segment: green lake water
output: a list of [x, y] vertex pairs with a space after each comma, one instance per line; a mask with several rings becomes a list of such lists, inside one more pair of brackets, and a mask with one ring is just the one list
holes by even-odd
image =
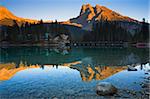
[[[118, 88], [122, 89], [126, 88], [136, 90], [140, 90], [141, 88], [139, 84], [135, 84], [134, 82], [140, 83], [143, 79], [140, 78], [145, 77], [145, 72], [150, 69], [149, 60], [149, 49], [125, 48], [68, 48], [62, 49], [58, 48], [44, 47], [10, 47], [8, 48], [0, 48], [0, 64], [11, 63], [15, 63], [17, 68], [19, 68], [19, 64], [22, 63], [28, 65], [32, 65], [37, 64], [41, 66], [38, 68], [30, 68], [23, 70], [19, 71], [12, 76], [9, 80], [1, 81], [0, 84], [0, 99], [14, 99], [18, 98], [20, 99], [35, 98], [39, 98], [46, 97], [44, 98], [61, 97], [69, 97], [73, 96], [78, 97], [86, 95], [92, 96], [96, 95], [95, 91], [95, 87], [97, 83], [103, 81], [110, 82]], [[137, 71], [129, 71], [123, 67], [125, 67], [132, 64], [136, 64]], [[65, 66], [64, 64], [74, 63], [75, 62], [81, 62], [81, 63], [69, 66]], [[116, 71], [115, 74], [111, 71]]]

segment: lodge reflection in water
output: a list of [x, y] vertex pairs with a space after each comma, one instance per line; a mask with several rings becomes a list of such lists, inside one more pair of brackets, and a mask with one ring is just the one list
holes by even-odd
[[19, 65], [20, 61], [26, 62], [27, 65], [34, 64], [38, 64], [42, 65], [47, 64], [58, 64], [69, 63], [75, 61], [83, 60], [84, 62], [84, 59], [88, 59], [89, 64], [101, 65], [106, 66], [112, 65], [114, 66], [127, 65], [137, 63], [145, 63], [149, 62], [149, 49], [140, 49], [132, 48], [128, 49], [112, 48], [107, 49], [107, 48], [67, 48], [63, 49], [57, 48], [51, 48], [33, 47], [11, 47], [9, 48], [0, 48], [0, 62], [3, 63], [10, 63], [14, 62], [15, 64]]
[[[105, 48], [107, 49], [100, 48], [102, 49], [96, 48], [71, 48], [73, 49], [68, 48], [62, 49], [56, 48], [52, 48], [32, 47], [13, 47], [9, 48], [0, 48], [1, 53], [0, 56], [1, 57], [0, 62], [0, 80], [7, 80], [9, 79], [18, 72], [29, 68], [40, 68], [44, 69], [45, 64], [47, 66], [56, 67], [60, 70], [59, 66], [63, 66], [67, 67], [71, 69], [74, 69], [79, 71], [82, 79], [84, 81], [90, 81], [93, 79], [97, 80], [101, 80], [113, 75], [114, 74], [126, 69], [126, 66], [131, 64], [135, 64], [139, 63], [140, 64], [149, 62], [149, 58], [148, 53], [149, 55], [149, 50], [147, 49], [134, 49], [136, 48], [128, 49], [113, 49], [115, 48], [109, 49]], [[38, 65], [29, 65], [31, 64], [40, 64]], [[52, 65], [47, 65], [47, 64], [51, 64]]]

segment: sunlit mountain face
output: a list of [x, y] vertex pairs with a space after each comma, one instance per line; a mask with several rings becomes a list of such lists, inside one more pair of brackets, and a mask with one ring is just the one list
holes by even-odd
[[[93, 22], [102, 20], [115, 21], [129, 22], [138, 23], [138, 21], [132, 18], [125, 16], [122, 15], [112, 10], [107, 8], [107, 7], [99, 5], [98, 4], [94, 7], [89, 4], [84, 4], [86, 5], [82, 5], [80, 13], [80, 15], [75, 18], [71, 19], [67, 21], [62, 22], [62, 24], [65, 24], [72, 25], [80, 27], [81, 27], [82, 25], [83, 29], [91, 30]], [[33, 23], [37, 23], [38, 21], [39, 20], [34, 20], [22, 18], [16, 16], [12, 13], [7, 8], [3, 6], [0, 6], [0, 15], [1, 13], [0, 20], [0, 24], [3, 25], [7, 25], [12, 26], [13, 24], [13, 20], [16, 20], [20, 25], [26, 22]], [[46, 22], [48, 22], [47, 20]]]
[[32, 23], [37, 23], [38, 21], [39, 20], [35, 20], [27, 19], [15, 16], [14, 14], [9, 11], [6, 7], [2, 6], [0, 6], [0, 25], [5, 25], [10, 26], [14, 25], [14, 21], [13, 23], [14, 20], [18, 22], [17, 23], [21, 26], [22, 24], [27, 22]]
[[[128, 24], [128, 22], [131, 23], [135, 23], [135, 24], [130, 25], [133, 28], [139, 28], [138, 25], [136, 25], [136, 22], [138, 24], [138, 21], [129, 17], [125, 16], [122, 15], [112, 10], [107, 8], [108, 7], [97, 5], [94, 7], [89, 4], [85, 4], [87, 5], [82, 5], [81, 12], [80, 10], [80, 15], [78, 17], [71, 19], [70, 18], [70, 22], [77, 23], [77, 24], [81, 24], [83, 27], [83, 29], [88, 30], [92, 30], [92, 26], [95, 22], [104, 20], [111, 21], [117, 21], [121, 23], [121, 22], [123, 23], [127, 22]], [[126, 25], [127, 27], [127, 24]]]
[[[67, 21], [62, 22], [62, 24], [67, 24], [81, 27], [82, 25], [83, 29], [91, 30], [93, 22], [102, 20], [115, 21], [129, 22], [138, 23], [138, 21], [129, 17], [125, 16], [122, 15], [112, 10], [107, 8], [107, 7], [99, 5], [97, 5], [94, 7], [89, 4], [85, 4], [87, 5], [82, 5], [81, 9], [80, 14], [78, 17], [71, 19]], [[9, 26], [13, 25], [13, 20], [15, 20], [20, 24], [22, 24], [26, 22], [33, 23], [37, 23], [38, 21], [39, 20], [34, 20], [22, 18], [16, 16], [12, 13], [5, 7], [4, 6], [0, 6], [0, 15], [1, 13], [0, 20], [0, 24], [3, 25], [11, 25]]]

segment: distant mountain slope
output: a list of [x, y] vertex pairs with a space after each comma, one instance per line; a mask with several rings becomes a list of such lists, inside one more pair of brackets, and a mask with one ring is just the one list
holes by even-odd
[[0, 25], [5, 25], [12, 26], [14, 24], [13, 21], [13, 20], [17, 21], [18, 24], [21, 24], [26, 22], [33, 23], [37, 23], [38, 21], [39, 20], [34, 20], [22, 18], [18, 17], [11, 13], [8, 9], [3, 6], [0, 6]]
[[[71, 26], [76, 27], [81, 30], [91, 31], [93, 23], [102, 20], [113, 21], [117, 21], [121, 23], [121, 26], [129, 31], [133, 34], [139, 30], [141, 26], [140, 22], [138, 22], [138, 21], [126, 16], [124, 16], [103, 6], [97, 5], [94, 7], [93, 7], [89, 4], [85, 4], [87, 5], [83, 5], [81, 9], [80, 14], [78, 17], [68, 20], [70, 21], [60, 22], [60, 24], [69, 25], [69, 27], [67, 27], [70, 31], [75, 32], [75, 31], [70, 30], [72, 29]], [[16, 16], [12, 13], [6, 8], [2, 6], [0, 6], [0, 25], [12, 26], [14, 24], [14, 20], [20, 25], [26, 22], [32, 23], [36, 23], [40, 21], [37, 20], [26, 19], [24, 18], [18, 17]], [[52, 23], [50, 22], [44, 22], [47, 23]]]
[[116, 21], [126, 23], [134, 23], [131, 25], [126, 26], [126, 24], [123, 24], [123, 26], [131, 29], [135, 29], [138, 28], [137, 23], [139, 23], [138, 21], [126, 16], [124, 16], [118, 13], [107, 8], [103, 6], [97, 5], [94, 7], [93, 7], [89, 4], [85, 4], [87, 5], [82, 5], [81, 12], [80, 10], [80, 15], [78, 17], [71, 19], [70, 20], [71, 23], [74, 23], [81, 24], [83, 29], [87, 30], [91, 30], [92, 28], [92, 24], [97, 21], [103, 20], [112, 21]]

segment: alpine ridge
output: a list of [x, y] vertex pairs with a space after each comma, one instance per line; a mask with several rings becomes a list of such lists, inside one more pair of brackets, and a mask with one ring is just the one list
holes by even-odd
[[14, 14], [9, 11], [6, 7], [2, 6], [0, 6], [0, 25], [5, 25], [12, 26], [13, 24], [13, 20], [17, 21], [17, 22], [19, 25], [26, 22], [32, 23], [36, 23], [39, 21], [37, 20], [27, 19], [15, 16]]
[[[125, 16], [122, 15], [114, 11], [103, 6], [99, 5], [98, 4], [94, 7], [89, 4], [86, 4], [82, 5], [80, 13], [76, 18], [73, 18], [67, 21], [61, 22], [59, 23], [62, 24], [69, 25], [79, 27], [81, 27], [83, 30], [92, 31], [92, 27], [95, 22], [103, 20], [103, 21], [107, 20], [108, 21], [117, 21], [121, 23], [122, 27], [126, 29], [132, 33], [133, 35], [135, 34], [135, 30], [139, 28], [140, 26], [140, 22], [132, 18]], [[20, 25], [26, 23], [26, 22], [31, 23], [38, 23], [39, 21], [37, 20], [27, 19], [19, 17], [16, 16], [12, 13], [6, 8], [4, 6], [0, 6], [0, 25], [12, 26], [14, 24], [14, 20]], [[48, 23], [50, 23], [49, 21]]]
[[98, 4], [94, 7], [93, 7], [89, 4], [85, 4], [84, 6], [83, 4], [80, 12], [80, 15], [78, 17], [70, 19], [70, 22], [73, 23], [81, 24], [83, 28], [84, 29], [89, 30], [93, 29], [92, 28], [93, 21], [94, 22], [102, 20], [112, 21], [129, 22], [138, 23], [138, 21], [129, 17], [125, 16], [122, 15], [118, 13], [103, 6], [98, 5]]

